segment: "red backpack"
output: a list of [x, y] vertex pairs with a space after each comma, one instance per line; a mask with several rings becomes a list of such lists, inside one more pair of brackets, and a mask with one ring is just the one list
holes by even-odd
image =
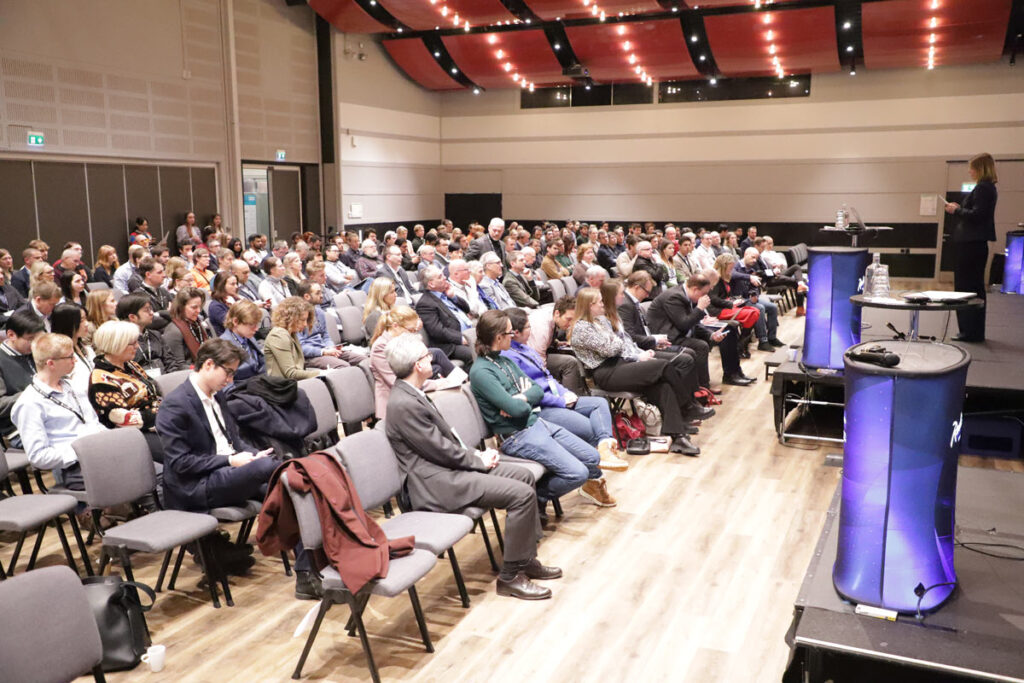
[[701, 387], [693, 393], [695, 398], [702, 406], [712, 406], [721, 404], [721, 400], [716, 397], [707, 387]]
[[626, 450], [629, 440], [640, 438], [646, 436], [646, 427], [642, 419], [636, 415], [631, 415], [624, 412], [617, 412], [614, 416], [614, 424], [620, 447]]

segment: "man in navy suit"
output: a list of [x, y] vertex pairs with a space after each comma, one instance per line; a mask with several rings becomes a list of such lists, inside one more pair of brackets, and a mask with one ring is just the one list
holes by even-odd
[[469, 305], [453, 291], [451, 284], [444, 277], [440, 269], [435, 266], [428, 266], [423, 272], [423, 279], [426, 289], [415, 305], [415, 309], [422, 321], [431, 347], [440, 348], [450, 359], [462, 361], [467, 370], [473, 361], [473, 356], [470, 345], [474, 332], [469, 317]]
[[240, 437], [236, 421], [228, 411], [225, 400], [218, 392], [231, 383], [235, 372], [245, 356], [240, 348], [225, 339], [212, 339], [203, 343], [197, 353], [194, 373], [163, 400], [157, 415], [156, 426], [164, 448], [164, 491], [166, 508], [195, 511], [205, 511], [216, 507], [244, 505], [247, 500], [262, 498], [262, 489], [269, 480], [278, 463], [269, 456], [273, 449], [258, 452]]

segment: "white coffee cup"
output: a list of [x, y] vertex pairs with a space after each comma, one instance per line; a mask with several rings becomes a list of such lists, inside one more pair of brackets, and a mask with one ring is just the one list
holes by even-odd
[[148, 648], [145, 654], [141, 656], [141, 661], [148, 663], [151, 671], [155, 673], [163, 670], [165, 662], [166, 647], [162, 645], [153, 645]]

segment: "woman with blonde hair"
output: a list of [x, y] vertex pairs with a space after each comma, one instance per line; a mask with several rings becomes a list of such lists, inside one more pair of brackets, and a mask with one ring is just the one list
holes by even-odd
[[92, 334], [105, 322], [116, 319], [116, 308], [117, 302], [113, 294], [113, 289], [90, 291], [86, 297], [85, 310], [89, 328], [87, 339], [91, 339]]
[[[969, 175], [975, 186], [961, 205], [955, 202], [946, 204], [945, 212], [960, 219], [953, 230], [950, 241], [955, 243], [954, 286], [955, 291], [975, 292], [983, 301], [986, 297], [984, 276], [988, 258], [987, 242], [996, 240], [995, 225], [995, 212], [998, 196], [996, 185], [998, 181], [994, 159], [990, 154], [982, 153], [973, 157], [968, 164]], [[985, 306], [981, 307], [957, 311], [959, 333], [953, 341], [980, 342], [985, 340]]]
[[[405, 334], [418, 334], [422, 328], [422, 323], [415, 310], [408, 306], [400, 305], [391, 309], [380, 317], [370, 342], [370, 369], [375, 381], [374, 387], [375, 399], [375, 414], [378, 419], [385, 419], [387, 404], [396, 377], [387, 360], [387, 349], [392, 340]], [[454, 365], [440, 349], [428, 349], [431, 354], [435, 375], [446, 376], [454, 369]], [[423, 391], [431, 391], [435, 386], [434, 380], [428, 380], [423, 387]]]
[[264, 341], [264, 351], [268, 375], [297, 380], [319, 376], [319, 369], [306, 369], [304, 355], [297, 335], [301, 331], [312, 327], [315, 321], [313, 307], [311, 303], [299, 297], [292, 296], [284, 299], [272, 311], [272, 328]]
[[253, 302], [246, 299], [241, 299], [229, 308], [224, 318], [224, 332], [220, 335], [220, 339], [225, 339], [239, 346], [246, 354], [247, 358], [239, 366], [235, 374], [235, 381], [241, 381], [257, 375], [266, 374], [266, 364], [263, 352], [255, 342], [254, 337], [262, 322], [263, 310]]
[[302, 258], [298, 252], [288, 252], [281, 261], [285, 269], [284, 280], [288, 288], [292, 295], [296, 294], [299, 283], [306, 279], [303, 269], [303, 263]]
[[102, 424], [108, 428], [139, 428], [146, 440], [152, 457], [157, 462], [163, 462], [163, 448], [159, 437], [155, 431], [156, 414], [161, 402], [159, 391], [155, 383], [141, 366], [134, 361], [138, 345], [140, 330], [136, 324], [126, 321], [107, 321], [93, 334], [93, 343], [97, 353], [88, 388], [89, 399]]
[[394, 281], [386, 277], [378, 277], [373, 280], [369, 289], [367, 299], [364, 305], [362, 320], [364, 331], [368, 337], [373, 334], [377, 327], [378, 320], [395, 306], [397, 298], [397, 294]]
[[48, 282], [55, 283], [55, 271], [52, 265], [42, 260], [36, 260], [29, 269], [29, 286], [30, 296], [33, 289], [41, 282]]
[[[693, 420], [711, 417], [715, 410], [699, 406], [693, 397], [697, 386], [693, 358], [681, 352], [672, 361], [656, 356], [655, 350], [640, 350], [620, 325], [613, 324], [612, 319], [618, 321], [616, 309], [625, 297], [620, 279], [611, 279], [605, 285], [606, 293], [594, 288], [583, 288], [576, 293], [576, 320], [569, 334], [573, 350], [598, 387], [609, 392], [627, 391], [641, 393], [646, 400], [659, 408], [663, 420], [662, 433], [672, 437], [671, 452], [695, 456], [701, 451], [686, 438]], [[612, 293], [610, 305], [606, 302], [608, 292]]]
[[102, 245], [97, 252], [92, 281], [106, 283], [109, 287], [113, 288], [113, 277], [114, 273], [120, 265], [116, 250], [113, 246], [107, 245]]

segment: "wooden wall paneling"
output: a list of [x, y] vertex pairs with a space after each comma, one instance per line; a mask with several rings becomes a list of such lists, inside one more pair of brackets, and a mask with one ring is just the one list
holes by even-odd
[[305, 230], [320, 234], [325, 232], [322, 219], [320, 183], [320, 170], [319, 165], [304, 165], [301, 170], [302, 178], [303, 221]]
[[86, 166], [88, 182], [88, 193], [92, 230], [92, 252], [84, 258], [92, 265], [98, 248], [103, 245], [113, 246], [122, 259], [127, 252], [129, 232], [134, 228], [134, 216], [126, 219], [124, 168], [121, 164], [97, 164], [91, 163]]
[[50, 162], [34, 162], [37, 203], [40, 237], [50, 245], [50, 261], [60, 258], [62, 245], [68, 241], [79, 241], [87, 253], [91, 247], [84, 163]]
[[177, 223], [168, 227], [161, 224], [160, 190], [157, 170], [156, 166], [126, 165], [124, 169], [128, 222], [133, 225], [136, 217], [143, 217], [148, 220], [150, 232], [158, 241], [166, 231], [173, 231]]
[[21, 259], [21, 252], [30, 240], [37, 238], [35, 207], [32, 176], [32, 162], [26, 161], [0, 160], [0, 184], [4, 195], [0, 212], [0, 247], [8, 249], [13, 257], [15, 270], [23, 265]]

